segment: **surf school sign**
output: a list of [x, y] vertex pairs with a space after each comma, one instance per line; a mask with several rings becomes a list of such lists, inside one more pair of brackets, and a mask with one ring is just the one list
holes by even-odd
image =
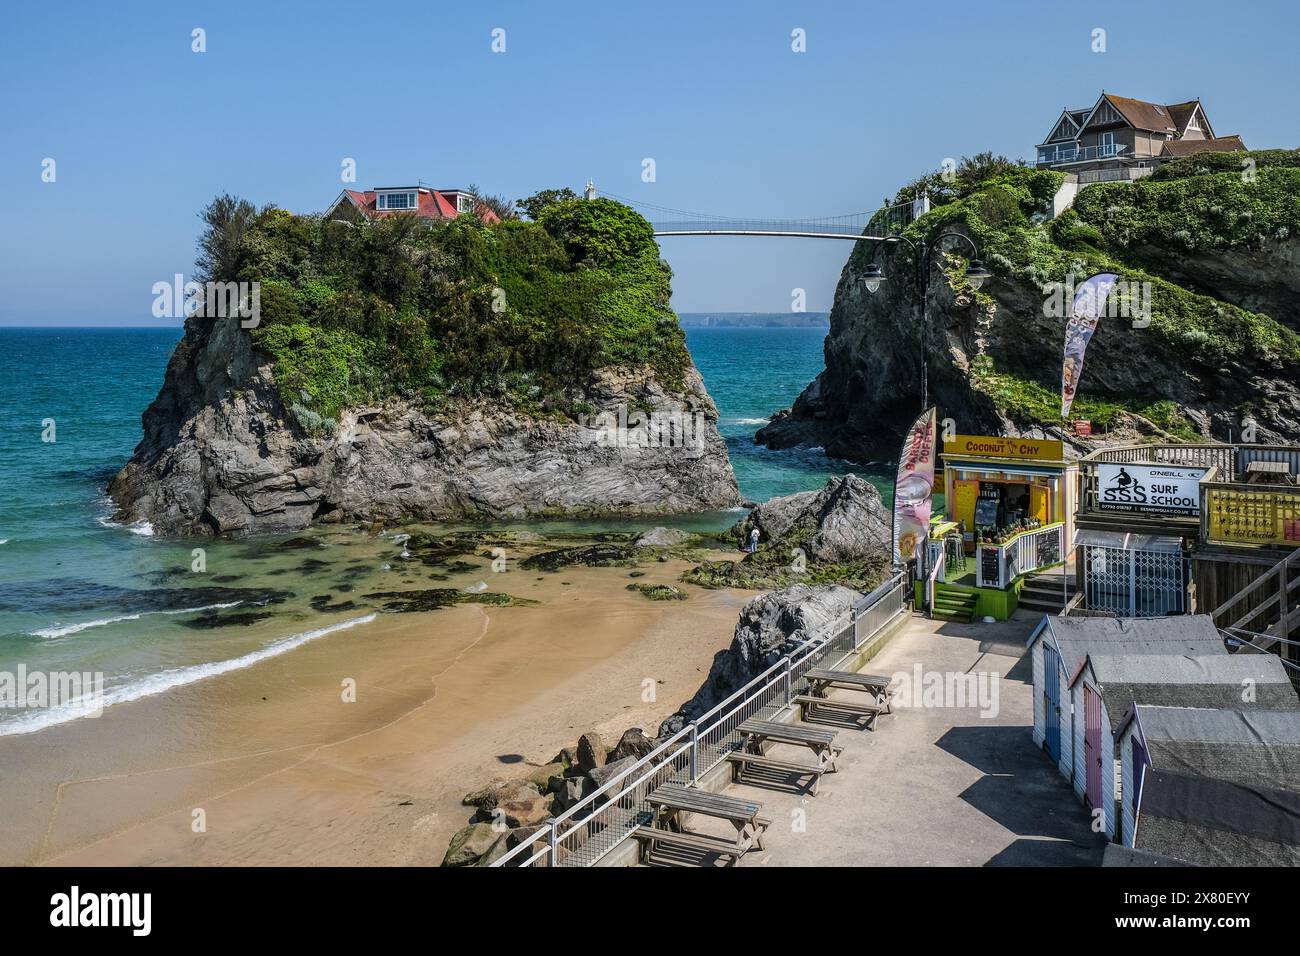
[[1195, 467], [1098, 463], [1098, 509], [1106, 511], [1189, 517], [1200, 516], [1199, 482], [1208, 469]]

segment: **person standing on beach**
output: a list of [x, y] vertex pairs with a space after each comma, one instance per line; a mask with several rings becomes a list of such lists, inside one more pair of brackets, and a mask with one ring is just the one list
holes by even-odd
[[755, 527], [750, 532], [747, 550], [750, 553], [756, 553], [760, 531]]

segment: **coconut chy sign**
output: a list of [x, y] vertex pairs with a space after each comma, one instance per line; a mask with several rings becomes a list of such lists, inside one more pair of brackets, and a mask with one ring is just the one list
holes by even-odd
[[1206, 472], [1206, 468], [1155, 465], [1116, 464], [1100, 463], [1098, 467], [1099, 492], [1098, 497], [1098, 510], [1177, 516], [1199, 516], [1199, 481]]

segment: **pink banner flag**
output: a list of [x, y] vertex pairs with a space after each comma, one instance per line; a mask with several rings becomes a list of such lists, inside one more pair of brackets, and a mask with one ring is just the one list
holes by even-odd
[[1085, 352], [1104, 310], [1106, 301], [1118, 277], [1114, 274], [1103, 273], [1091, 276], [1076, 288], [1070, 316], [1067, 323], [1063, 356], [1061, 404], [1061, 418], [1067, 418], [1077, 390], [1082, 371]]
[[936, 408], [931, 408], [920, 416], [908, 430], [901, 447], [894, 493], [893, 524], [894, 551], [893, 558], [896, 566], [913, 559], [928, 535], [932, 506], [932, 493], [935, 473], [936, 439]]

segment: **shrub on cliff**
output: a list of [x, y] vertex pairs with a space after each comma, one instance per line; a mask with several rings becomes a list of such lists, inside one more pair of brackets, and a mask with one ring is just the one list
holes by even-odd
[[449, 397], [480, 395], [511, 401], [524, 413], [578, 408], [594, 371], [609, 365], [649, 365], [667, 390], [680, 392], [689, 360], [683, 334], [669, 305], [671, 271], [659, 258], [651, 226], [633, 210], [609, 199], [579, 200], [557, 191], [535, 205], [538, 222], [506, 221], [489, 227], [472, 214], [431, 224], [408, 215], [347, 224], [269, 207], [259, 210], [235, 197], [221, 196], [202, 214], [208, 225], [200, 242], [200, 266], [207, 279], [261, 283], [261, 325], [252, 332], [255, 347], [272, 360], [285, 407], [304, 406], [300, 393], [311, 395], [311, 414], [334, 418], [343, 407], [396, 395], [442, 401]]
[[654, 246], [653, 229], [645, 219], [629, 207], [609, 199], [597, 198], [592, 200], [572, 199], [550, 205], [542, 209], [538, 222], [551, 234], [562, 242], [571, 261], [575, 263], [591, 263], [597, 267], [618, 268], [639, 259]]
[[[1095, 184], [1078, 194], [1073, 209], [1042, 227], [1031, 222], [1061, 182], [1061, 174], [999, 165], [980, 183], [959, 180], [948, 189], [943, 202], [905, 231], [909, 238], [918, 239], [924, 230], [955, 229], [972, 235], [998, 280], [978, 292], [964, 287], [956, 270], [949, 279], [967, 302], [988, 312], [996, 308], [999, 294], [1023, 309], [1023, 300], [1046, 296], [1054, 283], [1066, 287], [1095, 272], [1113, 272], [1150, 290], [1150, 323], [1132, 330], [1147, 350], [1165, 357], [1170, 365], [1186, 364], [1212, 374], [1232, 363], [1263, 363], [1269, 367], [1300, 365], [1300, 337], [1275, 318], [1185, 287], [1162, 276], [1164, 262], [1138, 251], [1145, 248], [1181, 250], [1260, 248], [1296, 235], [1300, 227], [1300, 169], [1279, 152], [1258, 165], [1253, 180], [1242, 178], [1239, 153], [1211, 162], [1226, 171], [1199, 171], [1128, 183]], [[972, 356], [969, 384], [992, 400], [996, 409], [1024, 425], [1059, 423], [1059, 363], [1024, 361], [1024, 350]], [[1183, 414], [1152, 402], [1151, 394], [1090, 391], [1087, 384], [1074, 403], [1075, 413], [1101, 424], [1117, 421], [1120, 411], [1136, 412], [1172, 434], [1190, 439], [1198, 436]], [[1043, 345], [1047, 355], [1060, 347], [1055, 341]], [[854, 250], [859, 263], [867, 252]]]

